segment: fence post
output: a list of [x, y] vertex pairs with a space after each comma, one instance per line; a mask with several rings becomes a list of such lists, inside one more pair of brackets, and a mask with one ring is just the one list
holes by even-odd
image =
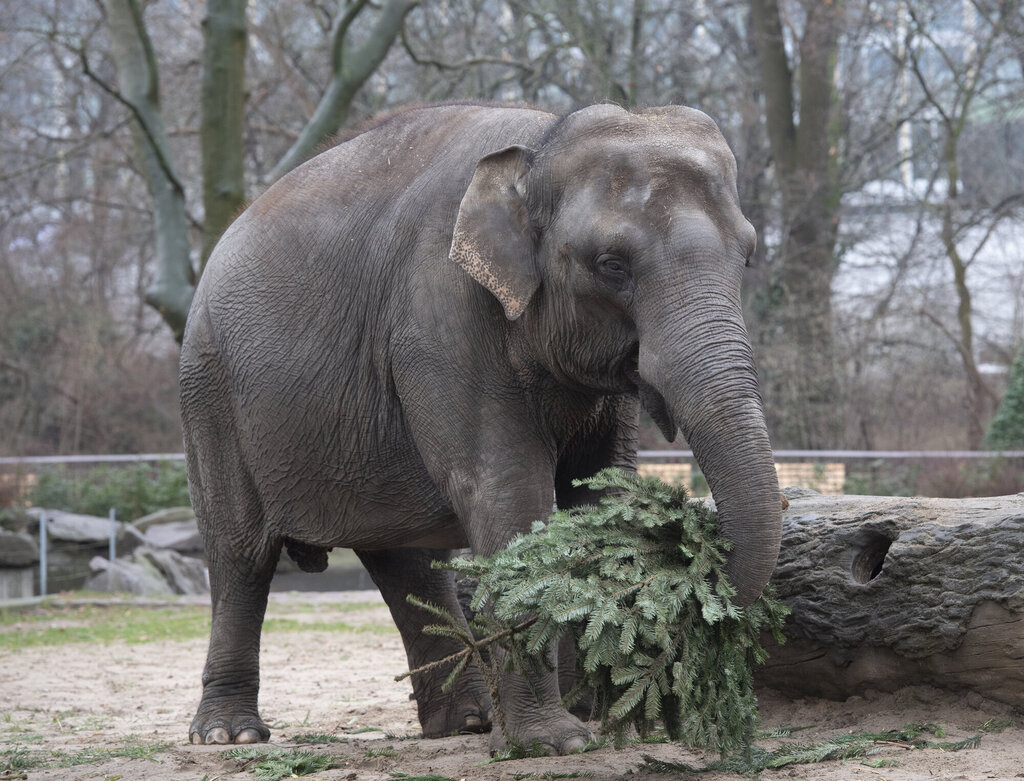
[[40, 583], [40, 596], [45, 598], [47, 591], [47, 515], [45, 511], [40, 515], [39, 528], [40, 542], [39, 546], [40, 550], [40, 557], [39, 561], [40, 573], [39, 577]]
[[109, 511], [110, 526], [109, 533], [109, 559], [112, 564], [115, 561], [116, 555], [116, 534], [117, 530], [116, 511], [112, 506]]

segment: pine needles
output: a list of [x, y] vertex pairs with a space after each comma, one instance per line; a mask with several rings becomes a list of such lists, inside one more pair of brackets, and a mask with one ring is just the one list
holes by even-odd
[[[456, 559], [447, 566], [479, 580], [472, 604], [488, 637], [482, 643], [499, 642], [511, 667], [528, 674], [541, 668], [552, 645], [565, 633], [575, 638], [586, 685], [594, 689], [596, 713], [604, 729], [620, 742], [631, 727], [645, 737], [660, 723], [673, 740], [726, 752], [751, 743], [757, 715], [751, 668], [767, 658], [758, 638], [762, 629], [771, 630], [781, 643], [781, 627], [788, 610], [768, 593], [743, 611], [731, 602], [735, 592], [723, 576], [728, 544], [716, 536], [716, 515], [702, 504], [688, 501], [684, 489], [610, 468], [579, 484], [605, 494], [597, 506], [557, 512], [489, 559]], [[476, 649], [461, 656], [448, 682], [474, 657], [480, 665], [479, 643], [461, 638]], [[437, 632], [460, 637], [457, 624], [431, 608], [445, 623]]]
[[248, 746], [236, 748], [223, 753], [225, 757], [241, 760], [252, 766], [256, 781], [277, 781], [281, 779], [314, 774], [336, 767], [336, 761], [328, 755], [298, 750], [289, 750], [266, 746]]
[[[955, 742], [935, 742], [919, 737], [926, 733], [940, 738], [945, 736], [945, 731], [938, 724], [908, 724], [901, 729], [875, 733], [866, 732], [836, 735], [827, 740], [815, 743], [787, 743], [773, 750], [754, 746], [750, 752], [738, 752], [699, 768], [683, 763], [669, 762], [645, 755], [640, 770], [651, 773], [697, 773], [719, 771], [741, 774], [754, 774], [795, 764], [806, 764], [866, 758], [887, 748], [896, 747], [906, 749], [936, 749], [944, 751], [956, 751], [977, 748], [981, 738], [980, 734]], [[894, 761], [884, 759], [867, 762], [871, 766], [892, 766]]]

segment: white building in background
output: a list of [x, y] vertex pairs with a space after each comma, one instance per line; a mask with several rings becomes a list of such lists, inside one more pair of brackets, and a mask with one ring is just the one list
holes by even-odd
[[[970, 291], [976, 362], [985, 367], [985, 375], [998, 379], [1024, 337], [1024, 58], [1004, 43], [992, 49], [987, 46], [991, 31], [986, 17], [980, 17], [975, 0], [944, 0], [916, 3], [914, 14], [928, 13], [928, 35], [910, 35], [915, 21], [906, 0], [871, 5], [876, 14], [890, 14], [892, 23], [872, 26], [872, 32], [837, 65], [837, 79], [857, 79], [867, 87], [861, 110], [879, 111], [872, 89], [894, 98], [899, 121], [891, 138], [880, 144], [875, 169], [891, 170], [890, 178], [868, 182], [844, 197], [840, 268], [834, 280], [834, 301], [840, 321], [875, 333], [875, 337], [896, 346], [921, 342], [923, 330], [956, 332], [955, 312], [960, 301], [954, 284], [953, 269], [941, 236], [941, 213], [953, 208], [957, 229], [956, 248], [967, 264], [967, 285]], [[942, 155], [946, 135], [940, 111], [959, 112], [963, 86], [980, 77], [980, 87], [971, 97], [966, 124], [959, 141], [957, 195], [951, 200]], [[979, 74], [971, 64], [985, 56], [984, 72]], [[920, 76], [907, 64], [912, 54]], [[926, 97], [919, 79], [929, 85]]]

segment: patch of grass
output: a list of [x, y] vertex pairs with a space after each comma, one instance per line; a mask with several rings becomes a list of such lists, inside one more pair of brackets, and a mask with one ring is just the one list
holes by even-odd
[[308, 775], [328, 770], [339, 766], [332, 757], [307, 751], [283, 749], [265, 746], [252, 746], [232, 749], [223, 753], [224, 757], [243, 761], [246, 767], [251, 766], [257, 781], [277, 781], [286, 778]]
[[96, 763], [119, 757], [159, 762], [156, 756], [170, 749], [171, 744], [155, 743], [144, 743], [134, 736], [127, 736], [121, 748], [87, 748], [72, 753], [58, 750], [47, 751], [32, 751], [22, 746], [16, 746], [11, 749], [0, 751], [0, 769], [6, 773], [26, 771], [33, 769], [64, 768]]
[[268, 609], [268, 616], [273, 616], [278, 612], [288, 615], [298, 614], [317, 613], [329, 614], [334, 613], [350, 613], [376, 609], [385, 607], [384, 603], [378, 602], [360, 601], [362, 602], [303, 603], [271, 604]]
[[[158, 641], [199, 639], [208, 636], [210, 629], [210, 612], [208, 607], [188, 605], [166, 608], [155, 608], [127, 605], [69, 607], [51, 603], [29, 611], [13, 610], [0, 610], [0, 650], [63, 645], [70, 643], [89, 643], [106, 644], [122, 642], [132, 645]], [[393, 634], [398, 631], [394, 624], [355, 625], [340, 621], [318, 621], [306, 622], [284, 617], [266, 619], [263, 628], [265, 632], [292, 632], [321, 631], [345, 633]], [[352, 603], [343, 607], [354, 610], [378, 606], [372, 603]]]
[[318, 744], [339, 743], [346, 742], [341, 739], [331, 734], [323, 733], [302, 733], [291, 737], [293, 742], [304, 744]]
[[450, 777], [435, 774], [417, 775], [411, 776], [400, 771], [393, 771], [389, 773], [389, 778], [396, 779], [403, 781], [457, 781]]
[[10, 749], [0, 750], [0, 769], [4, 777], [17, 773], [38, 767], [37, 761], [34, 758], [32, 752], [22, 746], [15, 746]]
[[[92, 643], [107, 644], [118, 641], [134, 645], [148, 642], [202, 638], [208, 635], [210, 624], [209, 609], [199, 607], [161, 608], [155, 609], [127, 606], [107, 607], [63, 608], [49, 609], [37, 614], [0, 618], [0, 649], [65, 645], [69, 643]], [[47, 622], [52, 626], [38, 627], [25, 625]]]
[[10, 734], [0, 736], [0, 743], [14, 743], [18, 744], [25, 743], [36, 743], [40, 742], [44, 739], [43, 735], [30, 732], [26, 730], [17, 730]]
[[397, 753], [393, 747], [389, 745], [378, 749], [371, 748], [367, 749], [364, 755], [367, 758], [376, 758], [385, 757], [392, 758], [397, 756]]
[[383, 730], [379, 727], [367, 726], [362, 726], [350, 729], [346, 729], [345, 733], [349, 735], [354, 735], [363, 734], [371, 732], [380, 732]]
[[40, 741], [44, 738], [42, 735], [34, 733], [31, 728], [20, 722], [16, 722], [12, 713], [6, 712], [0, 718], [0, 743], [31, 743]]
[[371, 624], [358, 626], [339, 621], [320, 621], [308, 622], [287, 618], [267, 618], [263, 625], [263, 632], [286, 632], [319, 631], [346, 633], [393, 634], [399, 632], [394, 624], [384, 625]]

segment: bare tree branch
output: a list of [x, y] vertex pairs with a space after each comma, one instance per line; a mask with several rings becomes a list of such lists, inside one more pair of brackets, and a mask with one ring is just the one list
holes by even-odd
[[184, 188], [166, 155], [163, 145], [158, 142], [144, 115], [135, 103], [127, 98], [118, 90], [113, 87], [97, 75], [91, 68], [85, 50], [77, 50], [84, 75], [101, 89], [127, 108], [137, 122], [161, 168], [174, 189], [183, 197], [185, 192]]

